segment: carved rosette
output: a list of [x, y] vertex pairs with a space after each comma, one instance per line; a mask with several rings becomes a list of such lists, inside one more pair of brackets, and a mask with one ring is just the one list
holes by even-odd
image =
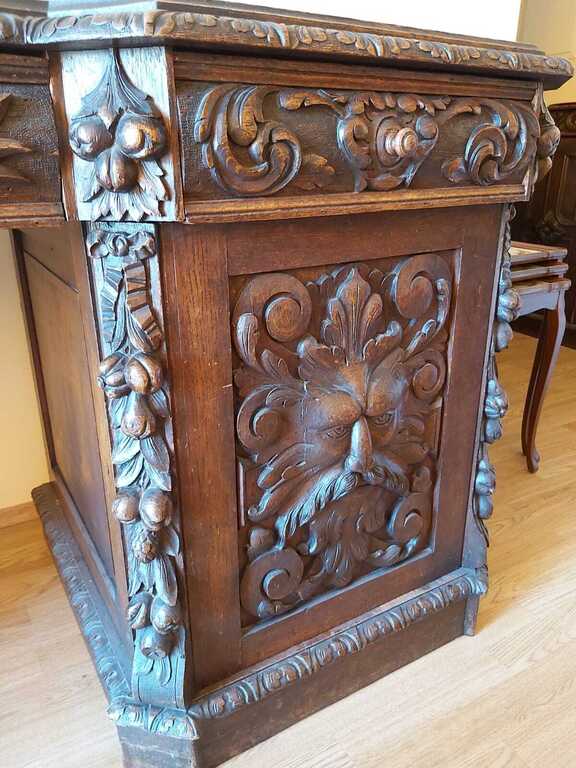
[[138, 221], [148, 216], [160, 217], [160, 203], [169, 198], [160, 161], [167, 149], [167, 133], [162, 116], [150, 97], [134, 86], [124, 71], [118, 50], [113, 50], [104, 73], [96, 88], [82, 98], [82, 108], [70, 121], [69, 140], [72, 151], [81, 159], [92, 164], [83, 199], [92, 203], [91, 219], [96, 220], [109, 216], [119, 221], [126, 217]]
[[245, 284], [233, 311], [233, 333], [241, 365], [234, 374], [240, 400], [237, 416], [237, 435], [245, 457], [246, 487], [253, 488], [247, 508], [247, 563], [241, 580], [241, 602], [249, 616], [264, 619], [284, 612], [324, 591], [345, 586], [370, 570], [391, 568], [427, 547], [432, 520], [433, 492], [436, 475], [433, 419], [438, 416], [446, 375], [446, 324], [450, 305], [452, 276], [445, 258], [430, 254], [403, 260], [388, 274], [364, 265], [345, 267], [305, 285], [294, 275], [276, 273], [255, 277]]
[[287, 120], [280, 122], [277, 113], [316, 108], [337, 114], [335, 141], [353, 176], [355, 193], [365, 190], [384, 191], [411, 184], [421, 166], [433, 152], [443, 127], [451, 121], [472, 116], [474, 120], [461, 154], [445, 161], [441, 168], [443, 176], [454, 184], [492, 185], [530, 170], [536, 165], [544, 171], [557, 145], [558, 133], [539, 95], [533, 104], [478, 98], [425, 97], [413, 94], [290, 89], [279, 89], [267, 86], [243, 86], [226, 84], [212, 87], [204, 95], [195, 114], [194, 140], [201, 145], [203, 161], [217, 184], [230, 194], [247, 197], [275, 194], [289, 185], [310, 191], [324, 187], [334, 181], [335, 171], [326, 158], [305, 148]]
[[148, 262], [157, 258], [156, 241], [153, 231], [138, 229], [124, 232], [94, 228], [87, 235], [87, 251], [93, 261], [98, 297], [102, 348], [106, 355], [101, 363], [98, 382], [107, 397], [117, 492], [112, 511], [123, 526], [129, 577], [128, 621], [135, 634], [135, 652], [132, 686], [136, 700], [147, 701], [150, 690], [154, 690], [153, 703], [179, 705], [178, 690], [183, 672], [184, 636], [177, 572], [182, 568], [178, 522], [172, 491], [171, 463], [172, 458], [170, 405], [163, 360], [163, 336], [150, 294]]

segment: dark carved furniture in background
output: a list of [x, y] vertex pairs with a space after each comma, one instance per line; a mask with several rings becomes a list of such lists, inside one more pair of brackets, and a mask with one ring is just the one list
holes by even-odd
[[510, 229], [513, 203], [528, 200], [537, 177], [547, 173], [559, 136], [541, 95], [570, 77], [570, 65], [528, 46], [240, 7], [162, 1], [156, 9], [84, 14], [62, 0], [30, 17], [0, 15], [0, 219], [14, 234], [54, 481], [34, 493], [50, 545], [107, 695], [128, 767], [214, 766], [290, 724], [459, 635], [473, 633], [479, 598], [487, 589], [486, 551], [495, 477], [487, 449], [499, 436], [507, 402], [497, 377], [495, 354], [509, 343], [520, 300], [514, 289]]
[[566, 327], [565, 296], [570, 287], [570, 281], [565, 277], [568, 267], [564, 260], [567, 253], [566, 249], [515, 242], [511, 250], [512, 282], [520, 298], [517, 317], [529, 316], [536, 311], [543, 311], [544, 315], [541, 325], [537, 350], [528, 387], [522, 423], [522, 448], [530, 472], [535, 472], [539, 469], [540, 456], [536, 446], [536, 434], [544, 400], [554, 369]]
[[[549, 110], [562, 134], [552, 168], [545, 180], [536, 185], [534, 196], [530, 202], [518, 206], [518, 215], [513, 226], [513, 235], [516, 239], [531, 243], [537, 243], [558, 248], [566, 248], [568, 269], [566, 277], [571, 280], [571, 287], [565, 292], [566, 320], [565, 343], [576, 348], [576, 151], [576, 103], [565, 103], [552, 105]], [[541, 319], [534, 317], [525, 317], [519, 322], [518, 326], [538, 335]]]

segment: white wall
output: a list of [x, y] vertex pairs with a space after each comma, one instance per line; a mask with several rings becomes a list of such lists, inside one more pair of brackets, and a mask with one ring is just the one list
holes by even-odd
[[516, 40], [519, 16], [522, 0], [483, 0], [476, 2], [469, 0], [356, 0], [352, 3], [347, 0], [251, 0], [251, 4], [282, 9], [346, 17], [377, 22], [424, 28], [427, 29], [508, 40]]
[[32, 488], [48, 480], [48, 471], [38, 406], [16, 276], [15, 267], [10, 247], [9, 234], [5, 231], [0, 231], [0, 422], [2, 429], [0, 443], [0, 509], [10, 506], [14, 506], [29, 500]]
[[[557, 55], [568, 59], [576, 66], [576, 0], [524, 0], [519, 27], [520, 38], [528, 42], [534, 43], [551, 55]], [[555, 91], [546, 92], [546, 100], [549, 104], [572, 101], [576, 101], [576, 77], [572, 79]]]
[[[0, 423], [2, 427], [2, 439], [0, 443], [0, 509], [27, 501], [31, 488], [47, 480], [47, 469], [38, 410], [12, 260], [8, 248], [7, 233], [0, 233], [0, 349], [2, 353], [2, 374], [0, 378]], [[353, 15], [358, 19], [433, 29], [464, 34], [515, 40], [521, 0], [483, 0], [477, 3], [465, 0], [357, 0], [353, 3], [335, 0], [253, 0], [253, 4], [340, 16]]]

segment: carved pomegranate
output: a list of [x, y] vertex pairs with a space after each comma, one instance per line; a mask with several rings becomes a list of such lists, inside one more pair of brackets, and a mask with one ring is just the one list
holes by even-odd
[[140, 515], [144, 524], [148, 529], [156, 531], [161, 529], [162, 527], [170, 522], [172, 511], [172, 503], [169, 495], [161, 490], [150, 488], [142, 496], [139, 507]]
[[112, 510], [117, 519], [124, 524], [130, 524], [138, 520], [139, 516], [139, 495], [137, 491], [125, 491], [118, 494], [112, 504]]
[[155, 597], [152, 604], [150, 614], [152, 624], [159, 634], [169, 634], [177, 629], [181, 621], [181, 617], [180, 610], [178, 605], [172, 606], [168, 605], [158, 597]]
[[127, 435], [135, 439], [143, 439], [148, 437], [154, 433], [156, 426], [156, 420], [146, 401], [146, 398], [136, 393], [132, 393], [129, 399], [128, 404], [121, 423], [121, 430]]
[[138, 353], [128, 360], [125, 367], [125, 378], [127, 383], [132, 390], [140, 394], [151, 394], [157, 391], [161, 386], [163, 377], [161, 365], [153, 358], [143, 353]]
[[125, 156], [117, 146], [113, 146], [112, 148], [100, 153], [96, 159], [94, 165], [97, 178], [102, 187], [109, 191], [116, 192], [126, 192], [131, 190], [137, 184], [139, 169], [137, 162], [130, 158]]
[[143, 527], [137, 531], [132, 540], [132, 550], [134, 555], [140, 562], [147, 563], [155, 559], [158, 553], [158, 548], [156, 539], [153, 533], [152, 533]]
[[125, 356], [117, 353], [104, 358], [99, 367], [99, 375], [97, 380], [99, 385], [107, 397], [113, 399], [122, 397], [130, 393], [130, 388], [126, 383], [124, 375]]
[[127, 157], [140, 160], [156, 157], [162, 154], [166, 143], [166, 134], [162, 122], [157, 118], [127, 113], [122, 116], [118, 123], [116, 131], [116, 144]]
[[102, 120], [97, 116], [93, 115], [84, 118], [74, 123], [70, 128], [69, 137], [72, 149], [78, 156], [86, 160], [93, 160], [102, 152], [113, 145], [114, 139]]

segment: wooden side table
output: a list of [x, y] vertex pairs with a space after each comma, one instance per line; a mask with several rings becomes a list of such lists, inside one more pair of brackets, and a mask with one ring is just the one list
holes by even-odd
[[517, 317], [531, 315], [537, 311], [543, 311], [543, 315], [536, 354], [528, 387], [522, 422], [522, 448], [530, 472], [535, 473], [539, 469], [540, 455], [536, 447], [536, 434], [544, 400], [557, 360], [566, 326], [565, 295], [572, 282], [565, 278], [569, 266], [564, 260], [567, 255], [567, 249], [515, 242], [510, 250], [512, 283], [520, 299]]
[[495, 477], [487, 446], [499, 437], [507, 400], [495, 374], [495, 353], [507, 345], [519, 300], [512, 286], [510, 242], [512, 203], [529, 199], [536, 178], [547, 171], [560, 136], [543, 102], [543, 90], [558, 87], [573, 74], [568, 62], [524, 45], [216, 3], [201, 7], [184, 2], [123, 3], [123, 13], [68, 11], [61, 0], [36, 17], [0, 16], [0, 220], [14, 235], [54, 480], [34, 493], [56, 563], [108, 697], [128, 767], [137, 768], [212, 766], [455, 637], [474, 632], [479, 598], [487, 589], [486, 551]]

